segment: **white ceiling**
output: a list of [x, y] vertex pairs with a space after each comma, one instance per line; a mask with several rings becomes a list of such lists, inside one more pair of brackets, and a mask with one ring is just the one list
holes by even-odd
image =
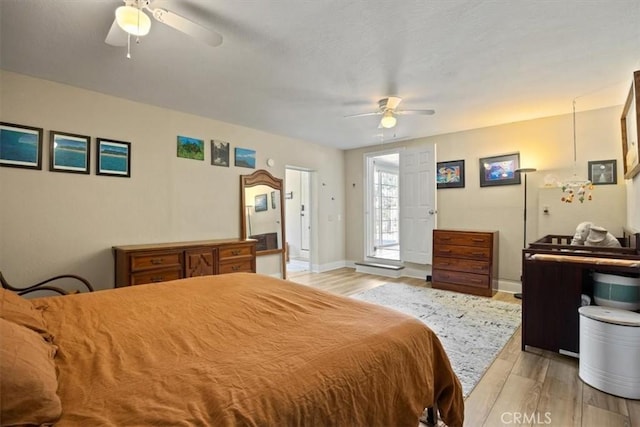
[[[153, 20], [150, 34], [132, 47], [132, 59], [126, 59], [126, 50], [103, 43], [121, 0], [0, 0], [0, 68], [8, 70], [321, 144], [348, 149], [396, 139], [408, 139], [571, 112], [574, 97], [578, 111], [622, 104], [634, 70], [640, 69], [640, 0], [426, 0], [187, 0], [179, 1], [157, 0], [154, 5], [168, 8], [222, 34], [225, 41], [215, 49]], [[377, 116], [346, 119], [342, 116], [377, 110], [377, 99], [391, 95], [402, 97], [401, 109], [436, 109], [434, 116], [400, 116], [397, 128], [380, 133]]]

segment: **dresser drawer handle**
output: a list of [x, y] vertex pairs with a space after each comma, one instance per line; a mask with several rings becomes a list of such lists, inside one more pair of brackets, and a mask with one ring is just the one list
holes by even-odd
[[472, 255], [477, 256], [483, 256], [486, 255], [482, 252], [472, 252]]
[[239, 265], [235, 265], [231, 267], [232, 271], [239, 271], [241, 268], [241, 266]]
[[484, 239], [480, 238], [472, 238], [473, 243], [474, 242], [478, 242], [480, 243], [485, 241]]
[[472, 279], [474, 278], [470, 279], [471, 282], [478, 283], [482, 283], [482, 280], [478, 279]]
[[440, 249], [440, 252], [445, 253], [451, 253], [451, 250], [447, 249]]
[[232, 255], [236, 256], [241, 254], [241, 250], [239, 249], [235, 249], [231, 251]]
[[164, 277], [162, 276], [153, 276], [155, 277], [151, 277], [151, 282], [154, 283], [162, 282], [164, 281]]
[[163, 258], [153, 258], [155, 259], [151, 259], [151, 264], [156, 265], [163, 264], [164, 260]]

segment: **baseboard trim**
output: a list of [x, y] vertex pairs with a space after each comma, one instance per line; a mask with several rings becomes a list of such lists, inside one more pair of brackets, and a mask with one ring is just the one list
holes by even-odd
[[498, 290], [502, 292], [511, 293], [521, 293], [522, 291], [521, 281], [503, 280], [498, 280]]

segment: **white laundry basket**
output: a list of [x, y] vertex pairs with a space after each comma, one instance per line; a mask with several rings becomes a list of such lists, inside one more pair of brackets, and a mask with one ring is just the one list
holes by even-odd
[[580, 335], [579, 358], [579, 376], [584, 382], [597, 389], [613, 395], [629, 399], [640, 399], [640, 314], [630, 311], [613, 308], [594, 306], [579, 307]]

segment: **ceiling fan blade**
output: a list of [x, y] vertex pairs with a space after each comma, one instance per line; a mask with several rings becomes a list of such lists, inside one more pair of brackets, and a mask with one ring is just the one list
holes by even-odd
[[395, 110], [398, 106], [402, 100], [402, 98], [396, 97], [388, 97], [387, 99], [386, 108], [388, 109]]
[[105, 39], [105, 43], [114, 46], [121, 47], [127, 45], [127, 33], [123, 30], [120, 27], [117, 23], [115, 19], [114, 20], [111, 27]]
[[356, 114], [343, 116], [345, 118], [357, 117], [370, 116], [376, 115], [380, 115], [383, 113], [380, 111], [376, 112], [373, 112]]
[[435, 114], [435, 110], [429, 109], [425, 109], [427, 110], [400, 110], [394, 111], [395, 114], [400, 115], [431, 115]]
[[199, 40], [211, 46], [216, 47], [222, 43], [223, 37], [217, 32], [207, 29], [192, 21], [172, 12], [162, 9], [153, 9], [149, 8], [154, 18], [158, 21]]

